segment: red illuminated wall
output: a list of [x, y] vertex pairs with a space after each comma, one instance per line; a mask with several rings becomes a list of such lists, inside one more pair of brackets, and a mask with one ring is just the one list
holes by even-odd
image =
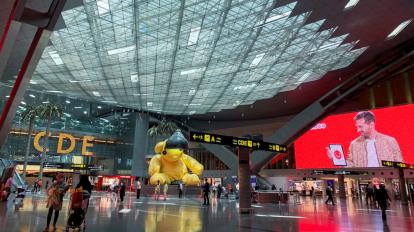
[[[329, 159], [325, 148], [330, 144], [342, 144], [344, 151], [346, 157], [347, 155], [350, 142], [360, 135], [357, 132], [353, 118], [357, 112], [330, 116], [320, 122], [313, 128], [300, 137], [295, 143], [295, 147], [296, 167], [300, 169], [303, 168], [330, 168], [339, 167], [333, 165], [332, 160]], [[394, 137], [397, 141], [401, 150], [404, 162], [414, 164], [414, 104], [408, 105], [372, 110], [376, 118], [376, 128], [378, 132]]]

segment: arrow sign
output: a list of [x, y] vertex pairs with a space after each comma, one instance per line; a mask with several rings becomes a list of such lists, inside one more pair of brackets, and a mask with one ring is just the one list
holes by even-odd
[[245, 147], [250, 148], [253, 150], [262, 150], [274, 152], [282, 152], [282, 153], [287, 151], [287, 145], [275, 144], [266, 142], [259, 140], [254, 140], [246, 138], [241, 138], [214, 134], [199, 132], [190, 131], [190, 141], [195, 142], [224, 145], [234, 147]]

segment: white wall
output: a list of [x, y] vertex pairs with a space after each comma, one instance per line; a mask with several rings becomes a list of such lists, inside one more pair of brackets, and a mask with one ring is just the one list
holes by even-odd
[[278, 188], [282, 188], [284, 192], [288, 190], [288, 177], [265, 177], [265, 178], [270, 184], [274, 184], [276, 187], [278, 191], [280, 189]]

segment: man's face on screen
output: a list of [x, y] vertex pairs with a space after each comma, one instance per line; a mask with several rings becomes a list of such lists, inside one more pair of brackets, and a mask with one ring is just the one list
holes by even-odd
[[374, 122], [365, 123], [365, 119], [362, 118], [355, 121], [356, 129], [357, 127], [357, 132], [361, 135], [367, 138], [368, 137], [370, 136], [374, 128]]

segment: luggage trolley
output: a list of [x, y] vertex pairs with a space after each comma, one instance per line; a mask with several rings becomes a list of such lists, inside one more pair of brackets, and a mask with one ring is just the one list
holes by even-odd
[[89, 203], [90, 194], [85, 190], [81, 190], [77, 189], [73, 193], [70, 198], [70, 200], [68, 210], [68, 216], [65, 231], [68, 232], [71, 228], [72, 230], [79, 229], [79, 231], [86, 231], [86, 215]]

